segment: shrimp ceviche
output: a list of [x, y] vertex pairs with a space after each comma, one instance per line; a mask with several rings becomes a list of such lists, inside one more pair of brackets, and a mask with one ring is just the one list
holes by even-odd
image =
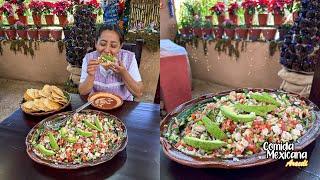
[[111, 117], [100, 114], [80, 113], [75, 113], [66, 123], [63, 127], [59, 127], [55, 130], [43, 127], [36, 130], [29, 142], [32, 146], [33, 152], [42, 159], [58, 164], [79, 164], [96, 160], [102, 158], [111, 154], [120, 147], [126, 135], [126, 131], [120, 122]]
[[305, 134], [315, 120], [315, 116], [311, 107], [298, 97], [284, 92], [254, 92], [245, 89], [240, 93], [233, 91], [226, 95], [217, 96], [206, 100], [204, 103], [199, 103], [191, 108], [185, 110], [175, 117], [166, 125], [163, 135], [173, 147], [184, 153], [193, 156], [209, 158], [231, 158], [246, 157], [261, 152], [263, 143], [267, 142], [278, 143], [293, 142]]

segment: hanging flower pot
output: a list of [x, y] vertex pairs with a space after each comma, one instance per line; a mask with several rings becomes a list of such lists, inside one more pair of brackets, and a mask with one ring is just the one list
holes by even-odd
[[15, 16], [7, 16], [7, 20], [9, 24], [10, 25], [14, 25], [16, 21], [14, 17]]
[[260, 38], [261, 30], [262, 29], [249, 29], [249, 39], [254, 41], [259, 39]]
[[57, 41], [61, 40], [62, 36], [62, 30], [51, 30], [51, 35], [53, 39], [53, 40]]
[[248, 33], [248, 29], [246, 28], [236, 28], [235, 31], [238, 37], [238, 38], [246, 40], [244, 39], [247, 39]]
[[8, 29], [4, 31], [6, 32], [5, 33], [8, 39], [11, 40], [15, 40], [16, 38], [16, 30], [12, 29]]
[[182, 30], [186, 33], [184, 34], [188, 36], [192, 35], [192, 28], [190, 27], [184, 27], [183, 29], [185, 30]]
[[225, 20], [225, 16], [226, 15], [222, 14], [218, 16], [218, 25], [221, 25], [219, 26], [223, 25], [223, 23]]
[[267, 24], [268, 18], [268, 14], [258, 14], [258, 21], [260, 26], [266, 26]]
[[238, 16], [234, 14], [229, 14], [229, 19], [236, 25], [238, 25]]
[[263, 35], [266, 40], [269, 41], [274, 40], [276, 32], [277, 32], [277, 29], [263, 29], [262, 32]]
[[280, 15], [282, 14], [276, 13], [274, 15], [274, 25], [279, 26], [283, 24], [284, 20], [284, 16]]
[[26, 25], [28, 24], [27, 16], [21, 15], [18, 16], [20, 22]]
[[213, 31], [215, 35], [216, 40], [217, 39], [221, 39], [223, 35], [224, 31], [224, 29], [220, 27], [216, 28], [214, 28]]
[[202, 29], [199, 27], [195, 28], [194, 29], [194, 34], [195, 36], [202, 37]]
[[60, 26], [64, 27], [65, 26], [68, 24], [67, 15], [58, 15], [59, 22]]
[[226, 34], [226, 37], [227, 35], [229, 39], [234, 39], [235, 35], [235, 30], [233, 29], [229, 29], [225, 28], [224, 30]]
[[49, 25], [54, 25], [54, 15], [45, 15], [46, 24]]
[[203, 34], [206, 36], [211, 36], [213, 32], [213, 29], [211, 28], [204, 28], [203, 30]]
[[27, 32], [26, 30], [16, 30], [17, 33], [19, 37], [25, 40], [27, 40], [28, 39]]
[[30, 39], [31, 40], [38, 40], [39, 38], [38, 30], [36, 29], [29, 29], [27, 32]]
[[40, 40], [49, 40], [50, 30], [48, 29], [39, 29], [38, 31], [40, 38]]
[[38, 15], [34, 13], [32, 15], [34, 24], [37, 26], [40, 26], [41, 24], [41, 15]]
[[245, 16], [245, 23], [247, 26], [251, 26], [252, 24], [253, 19], [253, 15], [251, 15], [247, 12], [249, 11], [245, 11], [244, 18]]

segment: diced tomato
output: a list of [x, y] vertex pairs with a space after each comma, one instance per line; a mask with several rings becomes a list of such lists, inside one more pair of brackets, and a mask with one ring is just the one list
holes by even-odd
[[196, 119], [196, 115], [195, 114], [191, 114], [191, 118], [194, 119]]
[[186, 135], [190, 133], [191, 132], [191, 128], [189, 126], [185, 129], [185, 133]]
[[193, 151], [195, 149], [193, 147], [189, 146], [187, 146], [187, 150], [189, 151]]
[[249, 144], [247, 148], [249, 150], [253, 152], [254, 153], [258, 152], [257, 151], [257, 149], [256, 145], [252, 144]]
[[85, 162], [87, 161], [87, 159], [85, 155], [83, 153], [81, 156], [82, 161]]
[[299, 123], [297, 120], [292, 120], [291, 123], [292, 124], [295, 126], [296, 125]]
[[230, 150], [227, 150], [223, 153], [226, 155], [230, 154]]
[[271, 130], [272, 125], [271, 125], [268, 123], [266, 123], [266, 128], [269, 130]]
[[237, 155], [241, 155], [243, 153], [239, 150], [235, 150], [235, 154]]
[[273, 142], [273, 137], [271, 135], [268, 139], [269, 142]]
[[75, 143], [73, 146], [75, 150], [76, 148], [76, 150], [81, 148], [81, 144], [80, 143]]
[[247, 142], [252, 142], [253, 140], [251, 136], [245, 136], [245, 140], [249, 141]]
[[95, 144], [91, 144], [90, 149], [90, 151], [93, 151], [95, 148]]
[[236, 126], [234, 122], [230, 119], [225, 120], [221, 125], [221, 128], [223, 131], [226, 130], [232, 133], [233, 133], [236, 128]]

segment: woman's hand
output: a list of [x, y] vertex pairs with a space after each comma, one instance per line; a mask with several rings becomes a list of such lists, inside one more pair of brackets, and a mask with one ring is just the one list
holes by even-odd
[[123, 63], [119, 61], [118, 60], [118, 64], [116, 63], [112, 64], [109, 68], [115, 72], [123, 76], [127, 71]]
[[87, 72], [89, 76], [94, 76], [97, 70], [99, 65], [99, 61], [95, 59], [91, 59], [88, 64], [87, 68]]

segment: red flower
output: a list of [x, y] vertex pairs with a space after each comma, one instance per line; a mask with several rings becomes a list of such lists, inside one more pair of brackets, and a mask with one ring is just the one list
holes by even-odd
[[8, 17], [9, 16], [13, 16], [14, 14], [12, 5], [8, 2], [5, 2], [1, 8], [1, 12], [2, 11], [4, 15]]
[[39, 14], [39, 15], [43, 13], [44, 9], [44, 2], [36, 0], [32, 0], [29, 5], [30, 10], [35, 14]]
[[19, 5], [18, 4], [16, 11], [15, 11], [18, 16], [24, 16], [27, 11], [27, 9], [23, 3]]
[[237, 14], [238, 9], [239, 11], [239, 6], [237, 2], [233, 2], [235, 3], [231, 3], [229, 6], [228, 10], [229, 14], [235, 15], [236, 14]]
[[43, 2], [44, 3], [44, 7], [43, 12], [45, 14], [51, 14], [53, 11], [55, 7], [54, 3], [50, 2], [45, 2], [47, 1]]
[[284, 0], [271, 0], [269, 4], [269, 12], [273, 12], [275, 14], [279, 14], [284, 15], [284, 8], [285, 4]]
[[242, 2], [241, 6], [251, 15], [253, 15], [255, 13], [255, 9], [257, 6], [257, 2], [253, 0], [246, 0]]
[[54, 9], [53, 13], [57, 15], [67, 15], [67, 12], [72, 13], [72, 3], [68, 0], [61, 0], [57, 2], [54, 5]]
[[211, 8], [209, 9], [214, 12], [219, 16], [223, 13], [225, 9], [225, 5], [224, 2], [218, 2]]
[[96, 1], [98, 0], [91, 0], [89, 1], [85, 1], [84, 4], [90, 7], [94, 14], [98, 13], [98, 12], [100, 9], [100, 4]]
[[258, 3], [258, 8], [259, 12], [263, 12], [267, 11], [269, 3], [269, 0], [258, 0], [258, 1], [257, 5]]

